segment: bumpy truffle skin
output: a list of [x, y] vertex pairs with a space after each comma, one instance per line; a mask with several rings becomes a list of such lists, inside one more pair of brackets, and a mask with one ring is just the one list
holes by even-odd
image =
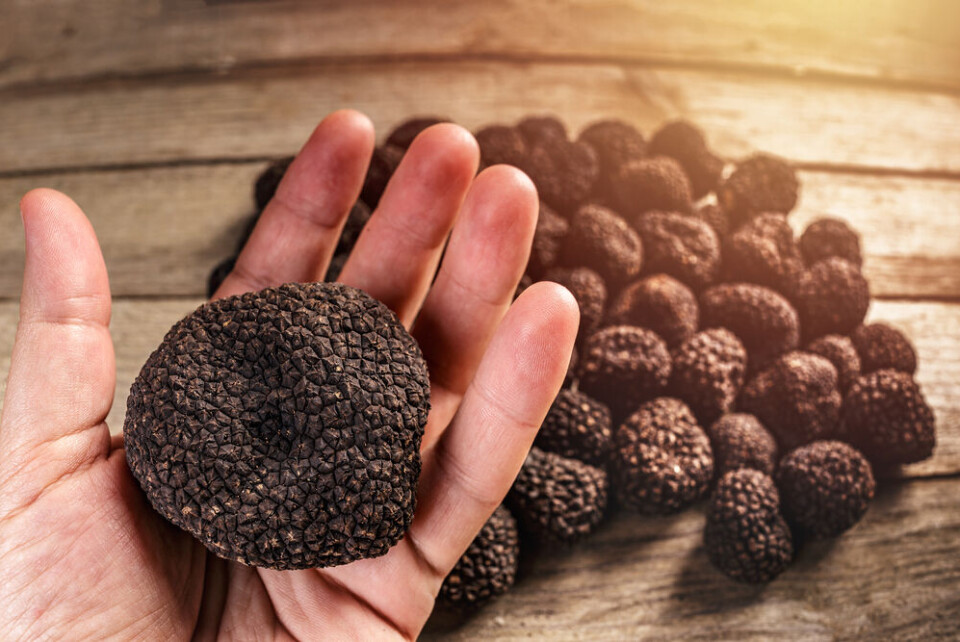
[[730, 578], [747, 583], [767, 583], [782, 573], [793, 559], [794, 549], [790, 530], [780, 511], [779, 495], [773, 480], [766, 474], [757, 470], [741, 469], [726, 473], [719, 482], [709, 504], [704, 539], [706, 551], [712, 563]]
[[933, 411], [926, 401], [918, 384], [908, 374], [893, 370], [881, 370], [861, 377], [853, 384], [843, 400], [842, 437], [858, 448], [876, 465], [905, 464], [921, 461], [930, 457], [936, 445], [935, 424]]
[[731, 230], [731, 225], [727, 214], [720, 206], [714, 203], [705, 203], [696, 210], [695, 215], [713, 228], [721, 242], [728, 236]]
[[563, 457], [554, 453], [547, 453], [535, 447], [530, 450], [527, 458], [507, 496], [507, 504], [520, 523], [522, 529], [541, 542], [560, 544], [572, 544], [590, 534], [601, 521], [606, 507], [608, 494], [608, 478], [604, 470], [576, 460]]
[[538, 277], [543, 275], [547, 270], [556, 266], [560, 257], [564, 241], [569, 229], [569, 222], [560, 216], [542, 200], [539, 209], [539, 214], [527, 269], [529, 273]]
[[632, 222], [642, 238], [646, 273], [667, 273], [697, 291], [709, 286], [717, 279], [720, 268], [720, 242], [713, 229], [705, 222], [697, 218], [671, 212], [649, 212]]
[[457, 563], [444, 580], [438, 596], [440, 602], [457, 609], [467, 611], [479, 608], [508, 591], [514, 585], [519, 559], [519, 536], [516, 520], [502, 504], [495, 510]]
[[612, 446], [612, 430], [610, 412], [606, 406], [581, 392], [563, 388], [555, 399], [536, 437], [535, 445], [545, 451], [554, 453], [600, 467], [604, 466], [608, 459]]
[[545, 280], [558, 283], [568, 289], [573, 295], [577, 302], [580, 309], [580, 326], [578, 334], [578, 341], [590, 336], [598, 327], [603, 317], [607, 296], [607, 291], [603, 279], [595, 272], [587, 268], [555, 268], [545, 274]]
[[763, 214], [753, 219], [727, 238], [723, 246], [723, 265], [726, 280], [755, 283], [769, 287], [791, 298], [796, 290], [805, 266], [792, 230], [783, 214]]
[[716, 188], [721, 176], [724, 165], [723, 161], [712, 153], [708, 147], [702, 131], [691, 123], [682, 120], [672, 122], [665, 125], [653, 135], [649, 147], [649, 155], [672, 157], [679, 162], [689, 177], [694, 198], [699, 198]]
[[835, 257], [847, 260], [858, 267], [862, 265], [862, 259], [859, 234], [842, 220], [833, 218], [821, 218], [810, 223], [800, 237], [799, 246], [804, 258], [809, 266], [826, 258]]
[[487, 166], [498, 164], [507, 164], [522, 168], [528, 152], [526, 141], [518, 129], [505, 125], [490, 125], [479, 130], [474, 134], [480, 149], [482, 165]]
[[544, 141], [557, 140], [567, 140], [568, 137], [565, 124], [557, 117], [550, 114], [527, 116], [517, 123], [517, 129], [529, 144], [534, 145]]
[[596, 333], [587, 340], [580, 354], [580, 386], [584, 392], [606, 404], [610, 409], [615, 422], [635, 411], [644, 402], [660, 394], [668, 383], [671, 369], [671, 361], [667, 346], [660, 337], [648, 329], [630, 326], [612, 326]]
[[793, 167], [783, 159], [767, 154], [756, 154], [737, 164], [736, 169], [718, 189], [717, 195], [720, 204], [730, 215], [734, 228], [738, 227], [760, 213], [775, 212], [786, 214], [792, 211], [798, 201], [799, 183]]
[[670, 514], [681, 510], [707, 494], [713, 474], [713, 457], [709, 440], [688, 407], [679, 400], [665, 397], [646, 402], [617, 429], [614, 436], [615, 446], [612, 464], [612, 480], [617, 497], [623, 505], [648, 514]]
[[254, 190], [254, 199], [258, 210], [262, 210], [273, 197], [280, 182], [293, 160], [294, 156], [288, 156], [274, 161], [260, 174], [256, 180]]
[[633, 283], [623, 289], [608, 311], [607, 321], [612, 325], [630, 325], [650, 328], [660, 336], [670, 346], [675, 346], [687, 339], [695, 333], [699, 323], [699, 308], [696, 297], [689, 288], [672, 277], [664, 274], [657, 274]]
[[233, 256], [223, 260], [214, 267], [209, 276], [207, 290], [207, 298], [211, 298], [229, 274], [233, 270], [237, 257]]
[[717, 475], [722, 476], [728, 472], [742, 468], [754, 469], [772, 476], [776, 467], [778, 452], [777, 444], [773, 436], [754, 415], [743, 413], [731, 413], [721, 417], [709, 426], [708, 433], [713, 451]]
[[417, 344], [387, 307], [358, 290], [334, 283], [291, 284], [208, 303], [176, 324], [149, 358], [131, 388], [123, 433], [128, 464], [156, 511], [196, 537], [216, 555], [245, 564], [282, 570], [332, 566], [383, 554], [401, 538], [412, 520], [420, 462], [419, 448], [429, 408], [429, 380], [426, 366]]
[[869, 284], [856, 266], [842, 259], [829, 258], [815, 264], [802, 278], [796, 296], [797, 307], [804, 337], [809, 340], [827, 334], [848, 334], [864, 321], [870, 303]]
[[874, 323], [866, 325], [861, 325], [853, 331], [850, 338], [860, 358], [862, 373], [866, 374], [883, 369], [893, 369], [910, 374], [914, 374], [917, 368], [917, 354], [909, 339], [899, 330], [884, 323]]
[[396, 147], [403, 150], [407, 150], [410, 146], [415, 138], [424, 130], [434, 125], [446, 122], [451, 122], [447, 118], [432, 116], [421, 116], [406, 120], [395, 127], [393, 131], [387, 137], [385, 144]]
[[866, 511], [875, 491], [875, 483], [870, 464], [860, 452], [846, 443], [835, 441], [816, 441], [791, 452], [781, 460], [776, 479], [781, 498], [783, 513], [788, 522], [816, 538], [825, 538], [838, 536], [858, 522]]
[[725, 327], [737, 335], [747, 350], [749, 359], [748, 366], [753, 371], [760, 369], [775, 357], [797, 347], [799, 340], [799, 323], [797, 313], [786, 299], [774, 291], [764, 287], [752, 284], [733, 283], [715, 286], [703, 292], [700, 298], [701, 328]]
[[840, 335], [825, 335], [808, 344], [805, 351], [825, 358], [833, 364], [838, 374], [838, 383], [841, 393], [845, 393], [848, 388], [861, 375], [861, 362], [858, 354], [850, 338]]
[[646, 157], [646, 142], [642, 134], [631, 125], [623, 121], [614, 119], [596, 121], [588, 126], [580, 134], [577, 140], [588, 144], [596, 151], [600, 169], [600, 177], [596, 187], [606, 193], [609, 192], [611, 180], [621, 166], [632, 161]]
[[390, 145], [384, 145], [375, 147], [361, 192], [361, 198], [371, 209], [375, 209], [390, 179], [402, 160], [404, 153], [403, 149]]
[[521, 167], [534, 183], [541, 198], [560, 212], [565, 214], [575, 211], [588, 197], [599, 175], [599, 165], [595, 150], [585, 143], [568, 141], [565, 137], [545, 137], [531, 144], [528, 137], [528, 152]]
[[650, 211], [667, 211], [690, 213], [693, 207], [691, 187], [687, 175], [676, 160], [666, 157], [654, 157], [629, 162], [621, 166], [611, 180], [611, 188], [615, 204], [620, 212], [628, 218], [635, 219]]
[[838, 387], [836, 370], [829, 361], [820, 356], [802, 352], [792, 352], [780, 357], [745, 386], [738, 406], [740, 410], [756, 415], [775, 436], [782, 449], [788, 450], [832, 434], [837, 427], [842, 399]]
[[672, 351], [672, 371], [670, 383], [670, 393], [686, 402], [705, 425], [731, 410], [743, 383], [746, 369], [747, 355], [745, 348], [733, 333], [723, 328], [714, 328], [697, 333]]
[[580, 265], [588, 267], [596, 271], [611, 285], [627, 282], [639, 274], [643, 260], [643, 251], [639, 235], [625, 221], [612, 211], [601, 206], [591, 204], [580, 208], [574, 217], [564, 245], [563, 254], [565, 264], [573, 266]]

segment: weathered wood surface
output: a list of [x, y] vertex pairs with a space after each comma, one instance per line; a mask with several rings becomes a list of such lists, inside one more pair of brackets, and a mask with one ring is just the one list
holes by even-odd
[[733, 159], [758, 149], [771, 151], [805, 164], [871, 167], [900, 172], [923, 172], [952, 177], [960, 174], [960, 127], [960, 95], [915, 92], [826, 81], [675, 69], [654, 70], [635, 65], [433, 61], [404, 63], [374, 62], [249, 70], [220, 77], [210, 75], [136, 79], [8, 92], [0, 103], [0, 173], [152, 163], [182, 163], [208, 159], [249, 159], [295, 152], [323, 114], [348, 105], [368, 113], [381, 131], [408, 116], [426, 112], [443, 114], [468, 127], [515, 119], [532, 112], [554, 111], [561, 114], [574, 131], [598, 117], [621, 117], [648, 132], [672, 117], [688, 117], [705, 128], [715, 149]]
[[751, 0], [746, 2], [631, 0], [596, 2], [589, 0], [482, 0], [460, 3], [430, 1], [398, 2], [379, 0], [365, 2], [146, 0], [125, 3], [106, 0], [62, 0], [54, 4], [17, 0], [0, 0], [0, 86], [102, 76], [169, 73], [186, 69], [216, 71], [281, 62], [346, 58], [496, 56], [539, 59], [560, 58], [633, 60], [657, 64], [755, 68], [774, 72], [826, 74], [960, 88], [960, 10], [954, 0], [883, 0], [867, 3]]

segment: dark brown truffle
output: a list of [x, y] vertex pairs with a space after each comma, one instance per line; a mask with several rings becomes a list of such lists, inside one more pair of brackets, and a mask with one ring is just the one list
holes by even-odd
[[768, 475], [756, 470], [742, 469], [726, 473], [719, 482], [709, 504], [704, 539], [705, 548], [710, 561], [729, 578], [748, 583], [768, 583], [785, 570], [792, 560], [794, 552], [791, 532], [780, 511], [780, 498], [774, 482]]
[[688, 213], [693, 209], [691, 188], [688, 177], [676, 160], [665, 157], [653, 157], [629, 162], [621, 167], [610, 181], [615, 203], [619, 212], [631, 219], [635, 219], [649, 211], [666, 211]]
[[387, 185], [403, 158], [404, 150], [390, 145], [384, 145], [375, 147], [370, 162], [361, 192], [361, 199], [372, 209], [376, 208]]
[[421, 116], [408, 119], [397, 125], [386, 139], [385, 144], [396, 147], [403, 150], [407, 150], [418, 135], [427, 128], [440, 123], [451, 122], [447, 118], [431, 116]]
[[756, 415], [775, 436], [782, 449], [788, 450], [832, 434], [837, 427], [842, 399], [838, 387], [836, 370], [828, 360], [816, 355], [800, 352], [791, 352], [780, 357], [748, 383], [742, 393], [738, 407], [743, 411]]
[[859, 267], [862, 263], [862, 259], [859, 234], [842, 220], [833, 218], [820, 218], [810, 223], [800, 237], [799, 246], [808, 266], [827, 258], [834, 257], [846, 260]]
[[868, 283], [855, 265], [839, 258], [828, 258], [813, 265], [801, 280], [796, 297], [797, 307], [804, 337], [809, 340], [827, 334], [846, 334], [854, 330], [864, 319], [869, 308], [870, 294]]
[[672, 371], [670, 383], [670, 393], [685, 401], [705, 425], [731, 410], [744, 380], [748, 355], [742, 344], [733, 333], [723, 328], [714, 328], [696, 333], [672, 351]]
[[727, 214], [720, 206], [714, 203], [705, 203], [698, 208], [695, 213], [696, 216], [707, 223], [716, 233], [721, 242], [728, 236], [731, 230], [731, 225]]
[[572, 544], [590, 534], [601, 521], [606, 507], [608, 492], [608, 476], [602, 469], [534, 447], [530, 452], [507, 496], [506, 502], [524, 530], [540, 542]]
[[630, 124], [620, 120], [600, 120], [591, 124], [580, 133], [578, 140], [587, 143], [596, 151], [600, 170], [600, 177], [596, 187], [605, 193], [609, 193], [611, 181], [621, 166], [629, 162], [646, 157], [646, 143], [642, 134]]
[[737, 283], [714, 286], [700, 296], [701, 328], [725, 327], [738, 336], [748, 352], [748, 367], [755, 372], [777, 356], [797, 347], [799, 339], [799, 324], [796, 312], [787, 300], [774, 291], [758, 285]]
[[717, 195], [720, 204], [729, 214], [735, 229], [757, 215], [763, 213], [777, 212], [786, 214], [792, 211], [798, 201], [799, 183], [793, 168], [786, 160], [767, 154], [758, 153], [737, 164], [736, 169], [718, 189]]
[[884, 323], [873, 323], [866, 325], [862, 325], [855, 329], [850, 337], [860, 358], [862, 374], [866, 374], [883, 369], [893, 369], [913, 375], [917, 368], [917, 354], [910, 340], [899, 330]]
[[600, 467], [606, 465], [612, 446], [612, 432], [610, 412], [606, 406], [581, 392], [564, 388], [556, 397], [536, 437], [535, 445], [545, 451], [554, 453]]
[[874, 495], [875, 483], [870, 464], [862, 454], [848, 444], [837, 441], [817, 441], [790, 452], [780, 463], [776, 479], [781, 498], [783, 513], [789, 523], [816, 538], [834, 537], [849, 529], [861, 519]]
[[894, 370], [881, 370], [861, 377], [853, 384], [844, 398], [842, 420], [842, 437], [858, 448], [876, 465], [913, 463], [930, 457], [936, 445], [935, 424], [933, 411], [926, 401], [919, 386], [910, 375]]
[[666, 124], [652, 136], [649, 146], [649, 155], [654, 156], [665, 156], [673, 158], [679, 162], [689, 177], [694, 198], [699, 198], [715, 189], [720, 179], [724, 165], [723, 160], [711, 153], [701, 130], [689, 122], [680, 120]]
[[615, 447], [611, 471], [614, 488], [619, 500], [623, 505], [648, 514], [670, 514], [685, 508], [706, 494], [713, 476], [713, 458], [709, 440], [688, 407], [679, 400], [671, 398], [658, 398], [644, 404], [615, 431], [614, 438]]
[[539, 214], [527, 269], [530, 274], [540, 277], [548, 270], [557, 265], [566, 235], [569, 229], [569, 223], [541, 200], [539, 210]]
[[479, 130], [474, 134], [480, 150], [482, 167], [498, 164], [505, 164], [522, 168], [528, 152], [527, 144], [518, 129], [504, 125], [490, 125]]
[[233, 270], [237, 257], [233, 256], [223, 260], [215, 266], [208, 277], [207, 294], [207, 298], [211, 298], [229, 274]]
[[656, 274], [631, 284], [622, 290], [620, 294], [610, 307], [607, 317], [608, 322], [612, 325], [631, 325], [649, 328], [658, 334], [670, 346], [675, 346], [693, 335], [699, 324], [699, 307], [695, 296], [689, 288], [672, 277], [664, 274]]
[[806, 347], [805, 351], [824, 357], [834, 365], [838, 374], [838, 383], [841, 394], [845, 392], [861, 373], [861, 362], [856, 350], [850, 338], [840, 335], [826, 335], [815, 340]]
[[660, 394], [668, 383], [671, 366], [670, 354], [664, 341], [651, 330], [630, 326], [612, 326], [596, 333], [587, 340], [581, 352], [580, 379], [581, 390], [606, 404], [610, 409], [615, 423], [634, 411], [644, 402]]
[[716, 280], [720, 269], [720, 244], [715, 232], [708, 224], [697, 218], [673, 212], [649, 212], [632, 222], [642, 238], [646, 273], [664, 273], [676, 278], [696, 291], [708, 286]]
[[273, 197], [281, 180], [294, 159], [293, 155], [272, 161], [256, 179], [254, 189], [254, 199], [258, 210], [263, 210]]
[[754, 415], [743, 413], [731, 413], [721, 417], [712, 424], [707, 431], [711, 442], [717, 475], [722, 476], [728, 472], [742, 468], [748, 468], [772, 475], [776, 467], [778, 449], [775, 439]]
[[541, 198], [563, 214], [571, 213], [587, 199], [599, 175], [599, 165], [595, 150], [585, 143], [568, 141], [565, 137], [545, 137], [533, 143], [528, 139], [528, 153], [523, 162], [522, 168], [534, 183]]
[[769, 287], [789, 298], [795, 293], [805, 266], [792, 230], [783, 214], [762, 214], [753, 219], [727, 238], [723, 246], [723, 267], [726, 280], [755, 283]]
[[560, 140], [566, 141], [568, 137], [565, 124], [555, 115], [547, 114], [526, 116], [517, 123], [517, 129], [529, 144], [533, 146], [545, 141]]
[[627, 282], [638, 275], [643, 261], [643, 251], [639, 236], [627, 223], [611, 210], [598, 205], [586, 205], [578, 210], [572, 221], [563, 249], [564, 263], [573, 266], [586, 266], [596, 271], [611, 285]]
[[200, 540], [213, 554], [245, 564], [280, 569], [298, 569], [333, 566], [384, 554], [403, 536], [412, 519], [420, 464], [419, 448], [429, 408], [429, 377], [419, 347], [388, 308], [360, 291], [335, 283], [289, 284], [207, 303], [175, 325], [147, 361], [131, 388], [123, 434], [127, 462], [156, 511]]
[[544, 280], [556, 282], [568, 289], [573, 295], [577, 302], [580, 309], [580, 326], [578, 334], [578, 341], [590, 336], [598, 327], [603, 316], [607, 295], [606, 287], [603, 280], [597, 273], [590, 269], [582, 268], [556, 268], [550, 271], [545, 275]]
[[518, 566], [520, 549], [517, 522], [507, 509], [501, 505], [494, 512], [481, 529], [442, 584], [438, 597], [440, 602], [457, 609], [468, 611], [481, 607], [509, 590], [514, 583]]

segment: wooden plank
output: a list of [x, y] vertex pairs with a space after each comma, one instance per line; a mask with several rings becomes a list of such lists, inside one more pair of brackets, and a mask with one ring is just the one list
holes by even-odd
[[[907, 477], [921, 477], [960, 473], [960, 390], [956, 384], [960, 379], [960, 304], [883, 301], [875, 303], [870, 314], [870, 319], [887, 320], [904, 329], [916, 344], [920, 359], [918, 379], [937, 416], [938, 444], [934, 457], [926, 462], [906, 467], [902, 474]], [[199, 298], [179, 299], [120, 299], [115, 301], [112, 328], [116, 348], [118, 373], [115, 403], [109, 417], [109, 424], [114, 432], [121, 431], [128, 389], [140, 368], [170, 326], [202, 302]], [[17, 316], [17, 303], [7, 301], [0, 304], [0, 395], [5, 385]]]
[[380, 131], [417, 112], [444, 114], [471, 128], [497, 121], [513, 121], [531, 112], [557, 111], [575, 131], [600, 116], [625, 118], [648, 132], [668, 119], [683, 116], [702, 124], [719, 153], [735, 158], [758, 149], [771, 151], [803, 163], [864, 166], [952, 175], [960, 171], [960, 127], [960, 97], [840, 84], [808, 79], [758, 79], [752, 75], [675, 70], [655, 71], [636, 66], [600, 64], [529, 64], [481, 62], [368, 63], [364, 64], [328, 64], [297, 68], [252, 70], [239, 75], [101, 83], [88, 86], [17, 91], [0, 102], [0, 173], [212, 159], [258, 158], [294, 152], [323, 115], [339, 107], [352, 106], [370, 114]]
[[708, 0], [665, 3], [654, 0], [635, 0], [599, 3], [586, 0], [483, 0], [467, 3], [444, 3], [441, 11], [430, 1], [341, 3], [283, 2], [207, 2], [187, 0], [124, 3], [107, 0], [62, 0], [54, 5], [2, 0], [0, 18], [6, 38], [0, 45], [0, 85], [124, 74], [163, 73], [185, 69], [216, 70], [297, 60], [352, 57], [421, 56], [495, 56], [641, 60], [661, 64], [704, 64], [713, 67], [745, 66], [791, 73], [823, 73], [960, 87], [959, 10], [953, 0], [885, 0], [864, 4], [795, 0], [719, 3]]
[[[0, 202], [12, 205], [0, 217], [5, 229], [20, 229], [13, 205], [27, 190], [41, 185], [57, 188], [74, 197], [92, 219], [104, 250], [115, 296], [203, 296], [210, 268], [233, 251], [252, 206], [252, 182], [264, 163], [249, 163], [155, 168], [139, 170], [67, 173], [48, 176], [0, 179]], [[865, 269], [875, 295], [890, 298], [960, 298], [960, 218], [945, 213], [960, 210], [960, 181], [886, 177], [803, 171], [801, 203], [791, 218], [798, 232], [811, 220], [826, 213], [844, 218], [861, 231], [867, 260]], [[22, 273], [22, 240], [19, 233], [0, 235], [0, 298], [17, 297]]]
[[903, 640], [956, 639], [960, 631], [960, 502], [956, 478], [899, 484], [882, 488], [861, 523], [837, 539], [811, 543], [801, 549], [794, 564], [768, 586], [742, 585], [727, 579], [711, 566], [702, 547], [703, 508], [664, 518], [620, 514], [601, 526], [600, 531], [572, 551], [526, 551], [535, 559], [522, 561], [523, 574], [512, 591], [464, 622], [438, 612], [428, 625], [424, 640], [518, 640], [522, 639], [591, 640], [653, 639], [686, 640], [820, 640], [841, 639]]

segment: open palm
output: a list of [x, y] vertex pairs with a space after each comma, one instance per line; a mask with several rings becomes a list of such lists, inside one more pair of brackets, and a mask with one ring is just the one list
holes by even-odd
[[[514, 290], [524, 268], [536, 220], [537, 198], [529, 179], [513, 168], [491, 167], [475, 177], [479, 151], [467, 131], [446, 123], [426, 130], [413, 143], [341, 273], [340, 281], [363, 289], [389, 306], [420, 342], [430, 370], [432, 407], [422, 446], [424, 463], [415, 518], [405, 538], [385, 556], [331, 569], [282, 572], [256, 569], [221, 560], [154, 513], [127, 468], [121, 439], [111, 438], [105, 419], [113, 402], [115, 367], [109, 330], [110, 296], [106, 271], [93, 229], [77, 205], [51, 189], [31, 192], [21, 201], [27, 255], [18, 329], [0, 425], [0, 629], [5, 637], [199, 639], [226, 638], [368, 639], [416, 637], [430, 613], [442, 580], [507, 491], [563, 378], [577, 326], [577, 306], [567, 291], [550, 283], [532, 286], [511, 306]], [[347, 215], [359, 192], [374, 142], [372, 124], [360, 114], [342, 110], [321, 122], [290, 168], [217, 297], [290, 282], [322, 279]]]

